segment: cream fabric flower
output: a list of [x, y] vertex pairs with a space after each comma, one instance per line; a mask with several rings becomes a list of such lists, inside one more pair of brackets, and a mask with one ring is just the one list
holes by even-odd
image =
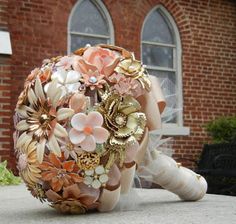
[[[81, 84], [79, 81], [81, 77], [80, 73], [76, 71], [70, 70], [72, 71], [67, 71], [64, 69], [61, 68], [52, 74], [51, 79], [53, 80], [57, 79], [58, 82], [57, 87], [59, 87], [62, 91], [62, 97], [66, 95], [67, 94], [72, 93], [77, 91], [81, 85]], [[48, 88], [51, 83], [52, 82], [50, 82], [46, 84], [44, 88], [45, 92], [49, 91], [48, 90]]]
[[41, 176], [41, 171], [39, 168], [39, 164], [37, 160], [36, 147], [36, 143], [38, 142], [34, 141], [32, 142], [28, 141], [23, 145], [18, 153], [18, 162], [17, 166], [19, 170], [19, 173], [20, 175], [27, 184], [32, 187], [33, 186], [36, 184]]
[[78, 145], [82, 148], [82, 150], [89, 152], [93, 152], [96, 148], [96, 143], [102, 144], [103, 143], [108, 139], [109, 135], [109, 133], [105, 128], [101, 127], [103, 123], [103, 116], [98, 112], [94, 111], [92, 112], [91, 112], [87, 115], [83, 113], [78, 113], [73, 116], [71, 120], [71, 124], [73, 128], [71, 129], [69, 133], [69, 137], [70, 139], [73, 144]]
[[69, 136], [66, 130], [59, 122], [66, 119], [70, 117], [74, 114], [74, 109], [59, 107], [59, 100], [61, 97], [62, 90], [59, 88], [57, 88], [57, 79], [54, 80], [49, 84], [47, 94], [44, 93], [41, 82], [37, 76], [35, 83], [34, 89], [30, 88], [28, 94], [29, 105], [23, 105], [19, 107], [16, 111], [19, 115], [22, 120], [16, 125], [16, 130], [23, 132], [20, 136], [17, 141], [16, 148], [20, 148], [24, 145], [26, 141], [30, 140], [34, 140], [38, 143], [36, 144], [37, 150], [37, 157], [39, 162], [42, 163], [45, 150], [45, 146], [47, 145], [48, 149], [53, 152], [60, 157], [61, 153], [57, 138]]
[[59, 142], [61, 146], [61, 150], [65, 153], [64, 154], [65, 159], [69, 159], [67, 158], [72, 157], [77, 163], [78, 157], [78, 153], [79, 155], [82, 151], [81, 148], [77, 146], [70, 142], [69, 138], [65, 138], [67, 139], [58, 139], [58, 143]]
[[56, 64], [57, 67], [60, 67], [66, 70], [67, 70], [71, 69], [73, 61], [73, 57], [67, 56], [65, 56], [61, 58], [60, 59]]
[[102, 165], [100, 165], [95, 168], [96, 169], [91, 170], [87, 170], [85, 171], [84, 182], [86, 185], [91, 186], [96, 189], [99, 189], [101, 186], [106, 184], [109, 178], [108, 175], [109, 170], [105, 169]]

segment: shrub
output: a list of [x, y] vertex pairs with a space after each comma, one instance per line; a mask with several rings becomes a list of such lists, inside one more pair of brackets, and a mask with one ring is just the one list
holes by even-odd
[[7, 169], [7, 161], [5, 161], [0, 163], [0, 186], [3, 185], [16, 185], [21, 183], [21, 181], [19, 177], [14, 176], [14, 174], [10, 171]]
[[213, 143], [236, 143], [236, 116], [232, 117], [221, 117], [208, 123], [205, 127], [207, 131], [211, 136], [213, 139]]

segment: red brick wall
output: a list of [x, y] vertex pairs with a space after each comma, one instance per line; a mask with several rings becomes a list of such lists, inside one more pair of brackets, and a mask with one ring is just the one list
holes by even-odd
[[[183, 68], [184, 125], [191, 128], [190, 136], [175, 138], [175, 158], [184, 157], [196, 160], [202, 148], [202, 144], [209, 140], [202, 127], [206, 122], [218, 116], [236, 114], [236, 108], [236, 38], [236, 3], [232, 0], [213, 0], [209, 1], [201, 0], [197, 1], [173, 0], [103, 0], [112, 18], [115, 31], [115, 44], [122, 46], [134, 52], [138, 57], [140, 53], [140, 34], [144, 18], [151, 9], [158, 4], [162, 4], [173, 17], [179, 29], [181, 37], [183, 52], [182, 64]], [[10, 0], [8, 4], [6, 0], [0, 0], [0, 28], [3, 23], [11, 33], [13, 55], [4, 66], [0, 65], [0, 78], [2, 87], [3, 73], [11, 77], [11, 82], [5, 80], [7, 86], [0, 90], [0, 99], [4, 95], [4, 101], [0, 105], [5, 105], [5, 117], [1, 116], [0, 122], [1, 132], [5, 133], [0, 142], [0, 156], [4, 158], [9, 157], [12, 146], [9, 133], [10, 117], [8, 111], [14, 109], [17, 97], [23, 86], [23, 80], [33, 67], [40, 65], [42, 59], [60, 54], [65, 54], [67, 50], [67, 25], [69, 14], [76, 0]], [[2, 8], [7, 8], [8, 5], [9, 14], [4, 13]], [[11, 69], [5, 69], [8, 63]], [[187, 163], [191, 168], [194, 163]], [[9, 22], [4, 24], [4, 19]], [[7, 19], [6, 15], [10, 15]]]
[[6, 29], [8, 25], [8, 0], [0, 0], [0, 25], [1, 29]]
[[176, 138], [177, 143], [176, 148], [176, 153], [178, 157], [186, 157], [195, 160], [197, 159], [202, 148], [202, 144], [207, 142], [209, 139], [204, 131], [203, 125], [208, 121], [220, 116], [232, 115], [236, 115], [236, 49], [236, 1], [192, 1], [191, 4], [183, 3], [179, 3], [184, 10], [185, 17], [188, 18], [190, 31], [190, 40], [185, 35], [189, 29], [179, 27], [182, 39], [183, 49], [183, 84], [184, 106], [184, 121], [185, 125], [191, 127], [191, 135], [187, 137], [182, 137]]
[[[15, 162], [11, 155], [13, 151], [11, 143], [12, 141], [11, 127], [12, 123], [12, 116], [10, 102], [11, 104], [11, 93], [10, 93], [12, 81], [11, 83], [11, 57], [6, 55], [0, 55], [0, 161], [7, 160], [9, 161], [8, 165], [9, 167], [13, 167], [15, 166]], [[8, 0], [0, 0], [0, 30], [8, 31]], [[0, 46], [1, 48], [1, 44], [0, 42]]]
[[6, 160], [6, 158], [9, 162], [8, 166], [14, 166], [14, 160], [10, 159], [11, 158], [12, 148], [11, 144], [12, 140], [11, 128], [12, 120], [11, 105], [10, 107], [11, 99], [11, 95], [10, 91], [11, 87], [11, 65], [9, 57], [4, 57], [0, 56], [0, 160]]

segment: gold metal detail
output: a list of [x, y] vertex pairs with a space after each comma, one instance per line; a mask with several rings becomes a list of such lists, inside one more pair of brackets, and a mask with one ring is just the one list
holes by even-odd
[[99, 165], [100, 161], [100, 155], [96, 153], [95, 153], [84, 152], [79, 155], [78, 156], [78, 160], [77, 164], [80, 169], [85, 170], [89, 170], [94, 169]]

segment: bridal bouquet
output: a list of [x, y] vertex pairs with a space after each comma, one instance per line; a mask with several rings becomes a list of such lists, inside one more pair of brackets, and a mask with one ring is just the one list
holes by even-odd
[[151, 85], [147, 72], [141, 62], [135, 59], [134, 55], [122, 48], [106, 45], [84, 47], [70, 55], [44, 60], [42, 67], [34, 69], [25, 80], [24, 88], [19, 97], [15, 111], [14, 121], [16, 130], [14, 135], [15, 139], [15, 148], [18, 161], [18, 167], [20, 175], [33, 195], [42, 201], [48, 201], [52, 207], [62, 212], [73, 213], [84, 213], [89, 210], [99, 209], [101, 205], [101, 196], [104, 191], [114, 191], [120, 187], [121, 170], [132, 166], [145, 131], [147, 118], [139, 100], [144, 94], [150, 91]]

